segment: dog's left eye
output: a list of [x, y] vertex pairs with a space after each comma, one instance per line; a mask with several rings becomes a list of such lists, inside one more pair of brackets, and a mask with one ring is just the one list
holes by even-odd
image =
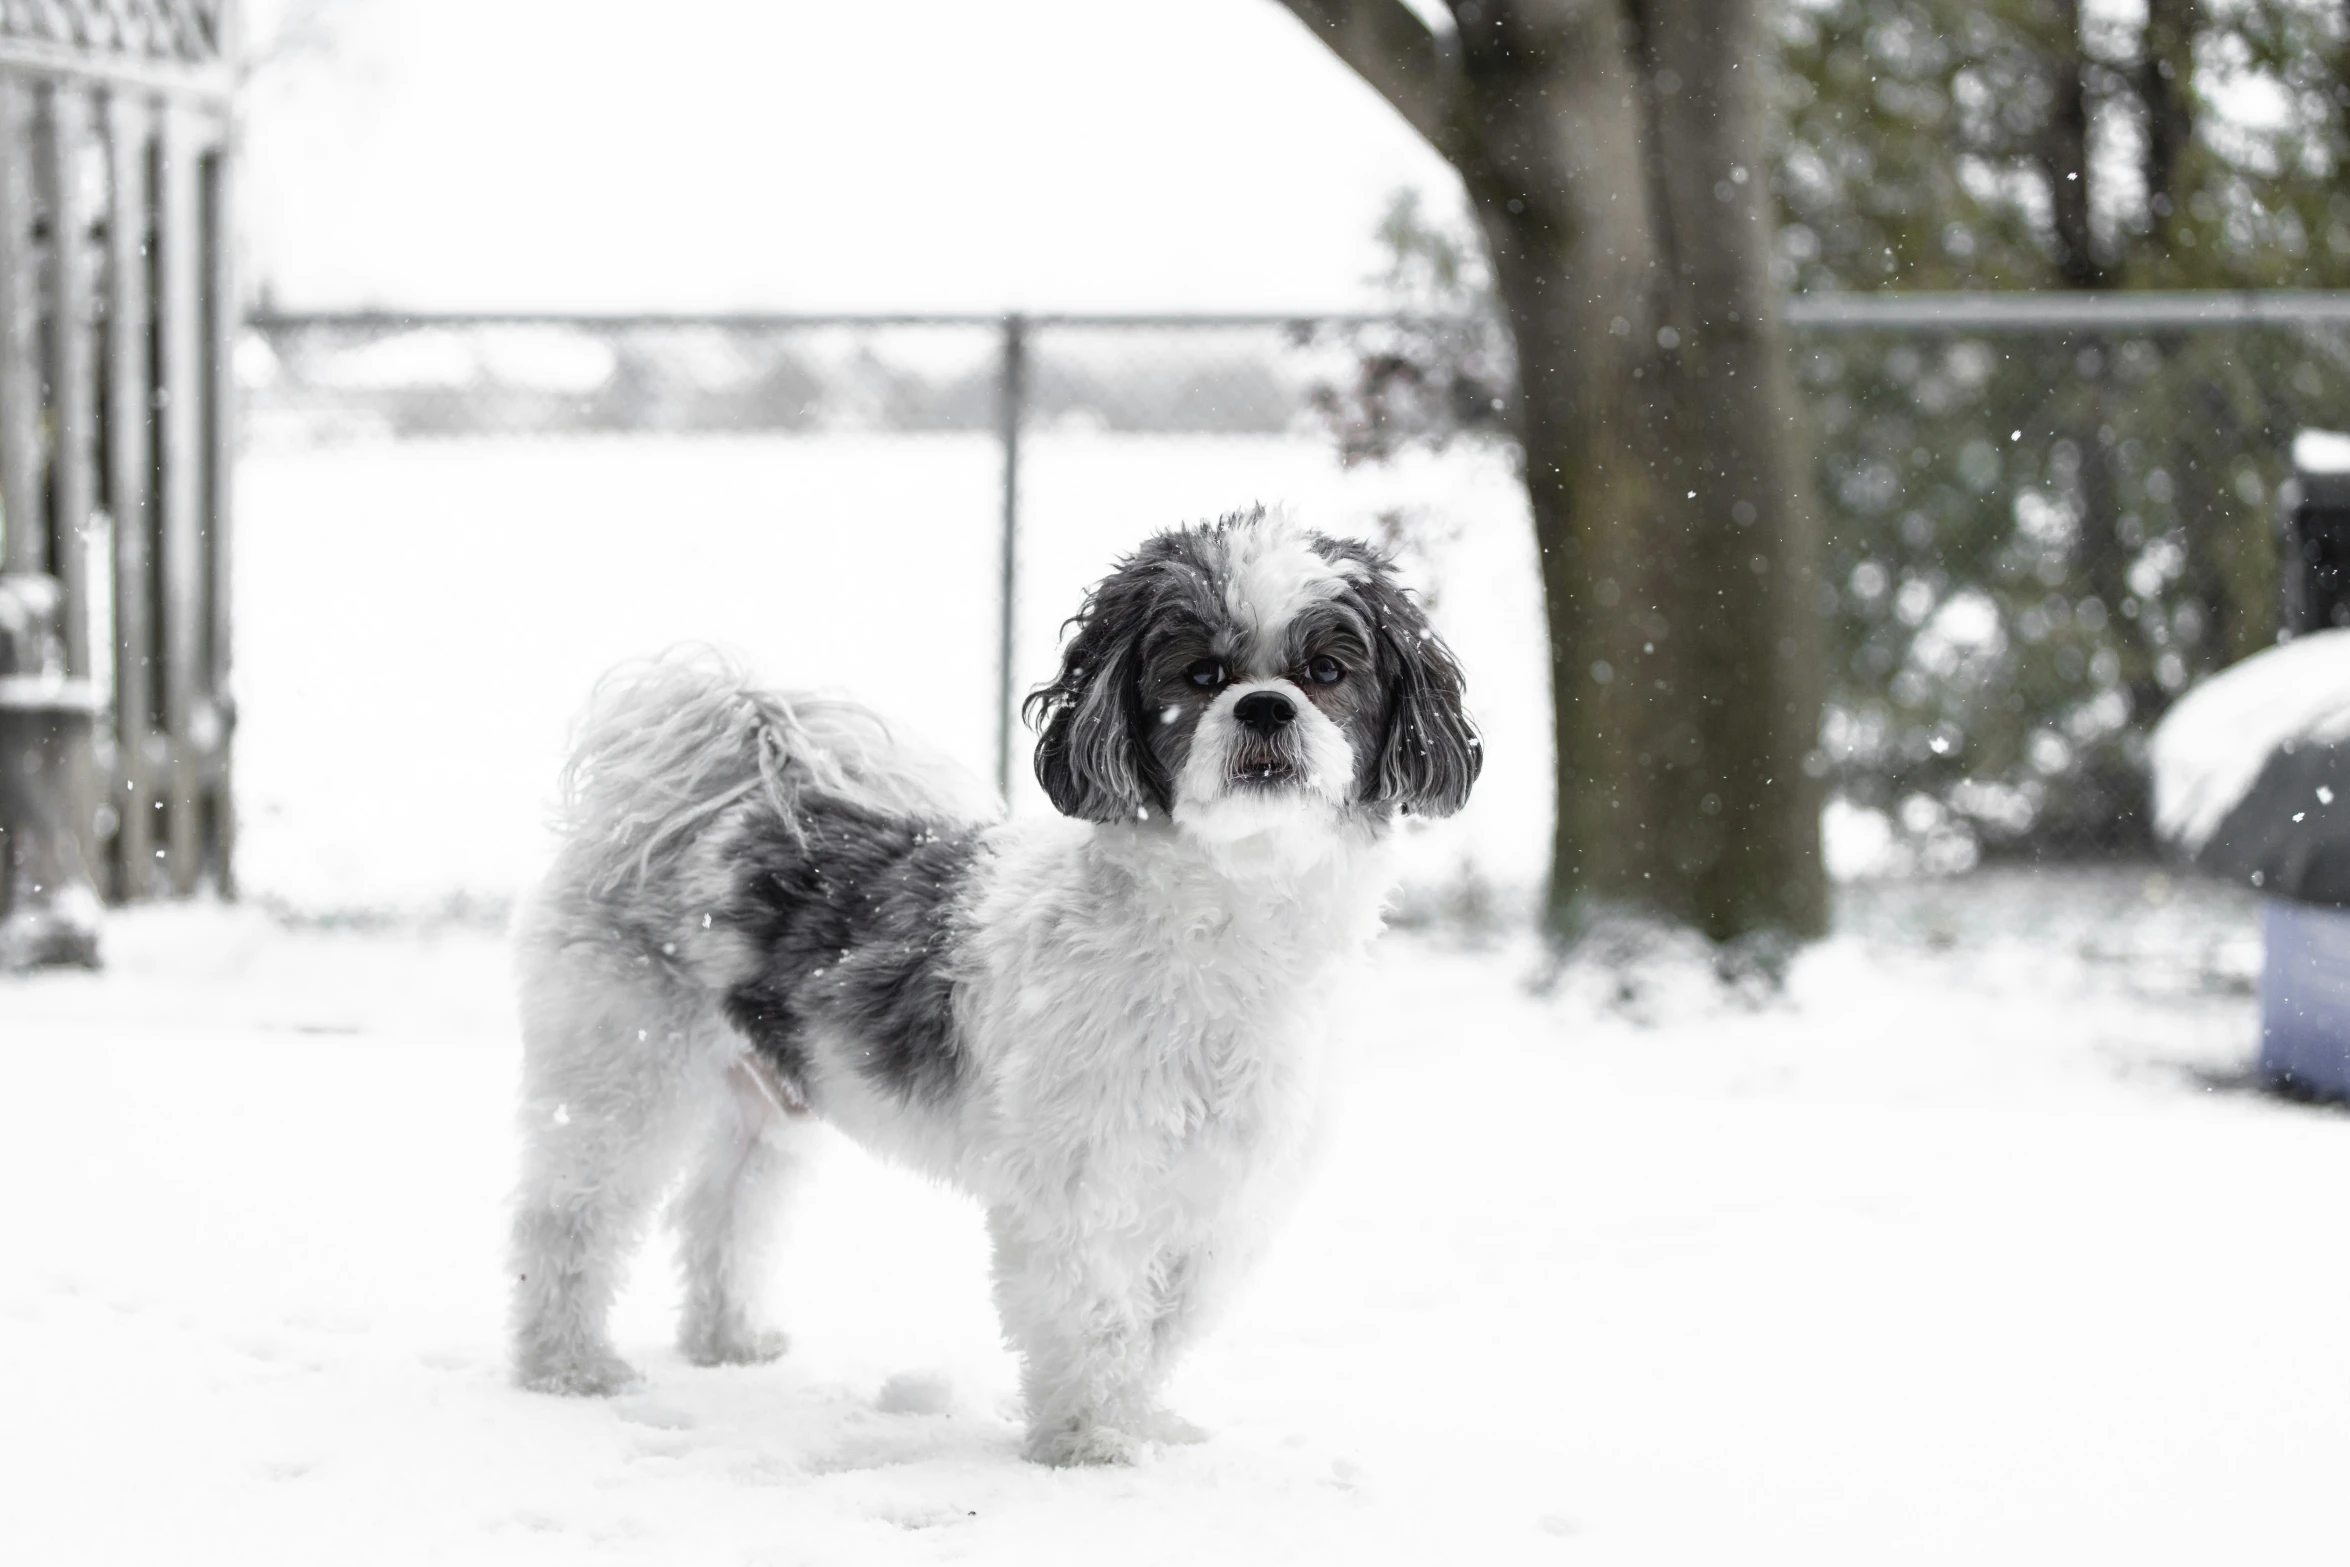
[[1324, 655], [1310, 661], [1307, 672], [1313, 683], [1320, 685], [1333, 685], [1343, 679], [1346, 671], [1334, 658]]
[[1216, 659], [1208, 658], [1195, 661], [1187, 667], [1185, 674], [1190, 684], [1201, 689], [1214, 689], [1225, 684], [1225, 667]]

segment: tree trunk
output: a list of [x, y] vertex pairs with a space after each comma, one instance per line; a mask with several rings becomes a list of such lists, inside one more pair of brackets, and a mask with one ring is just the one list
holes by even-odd
[[1546, 922], [1569, 941], [1602, 912], [1631, 909], [1689, 923], [1720, 942], [1761, 935], [1812, 936], [1825, 928], [1826, 890], [1819, 850], [1820, 789], [1807, 769], [1819, 723], [1816, 539], [1796, 409], [1769, 276], [1769, 200], [1762, 131], [1764, 37], [1753, 0], [1460, 0], [1454, 49], [1429, 48], [1401, 8], [1362, 0], [1286, 0], [1328, 44], [1401, 108], [1461, 173], [1491, 250], [1498, 293], [1515, 335], [1521, 384], [1519, 440], [1541, 556], [1552, 653], [1558, 801]]
[[2169, 250], [2177, 216], [2177, 194], [2180, 171], [2195, 132], [2191, 85], [2194, 66], [2193, 49], [2201, 24], [2197, 0], [2148, 0], [2137, 86], [2146, 116], [2142, 169], [2148, 213], [2148, 229], [2163, 254]]
[[2047, 52], [2052, 107], [2038, 158], [2049, 187], [2056, 267], [2066, 287], [2084, 289], [2103, 287], [2108, 280], [2095, 252], [2091, 201], [2089, 61], [2083, 38], [2080, 0], [2054, 0], [2051, 42]]

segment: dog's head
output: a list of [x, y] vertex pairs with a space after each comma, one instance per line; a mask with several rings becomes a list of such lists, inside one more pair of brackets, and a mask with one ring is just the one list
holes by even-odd
[[1448, 815], [1462, 807], [1481, 768], [1480, 742], [1463, 708], [1462, 671], [1381, 555], [1361, 543], [1318, 535], [1261, 510], [1152, 537], [1094, 589], [1076, 618], [1057, 679], [1030, 695], [1025, 712], [1043, 728], [1034, 758], [1037, 777], [1060, 812], [1096, 823], [1171, 818], [1178, 827], [1218, 838], [1242, 837], [1301, 821]]

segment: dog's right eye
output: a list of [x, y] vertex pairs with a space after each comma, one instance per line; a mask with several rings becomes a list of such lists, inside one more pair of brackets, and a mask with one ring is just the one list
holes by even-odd
[[1186, 678], [1194, 687], [1205, 690], [1217, 689], [1226, 682], [1225, 670], [1220, 661], [1211, 658], [1194, 661], [1185, 671]]

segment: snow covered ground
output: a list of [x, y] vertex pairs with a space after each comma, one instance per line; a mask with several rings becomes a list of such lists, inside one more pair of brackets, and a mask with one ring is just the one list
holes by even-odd
[[1010, 1361], [994, 1340], [974, 1211], [838, 1145], [806, 1194], [777, 1294], [795, 1351], [768, 1369], [693, 1370], [668, 1349], [669, 1273], [652, 1254], [622, 1308], [619, 1337], [649, 1382], [616, 1402], [555, 1401], [510, 1390], [500, 1370], [500, 1214], [516, 1053], [497, 936], [479, 927], [282, 925], [251, 909], [150, 909], [114, 921], [106, 974], [44, 976], [0, 989], [0, 1177], [16, 1195], [0, 1256], [0, 1557], [13, 1562], [657, 1563], [1128, 1562], [2338, 1562], [2350, 1428], [2349, 1119], [2227, 1088], [2254, 1049], [2255, 920], [2243, 899], [2135, 871], [1848, 887], [1839, 936], [1801, 958], [1782, 1002], [1725, 1002], [1666, 960], [1529, 994], [1527, 950], [1398, 931], [1357, 999], [1359, 1072], [1328, 1164], [1256, 1290], [1181, 1376], [1176, 1402], [1216, 1436], [1120, 1472], [1046, 1473], [1017, 1462]]

